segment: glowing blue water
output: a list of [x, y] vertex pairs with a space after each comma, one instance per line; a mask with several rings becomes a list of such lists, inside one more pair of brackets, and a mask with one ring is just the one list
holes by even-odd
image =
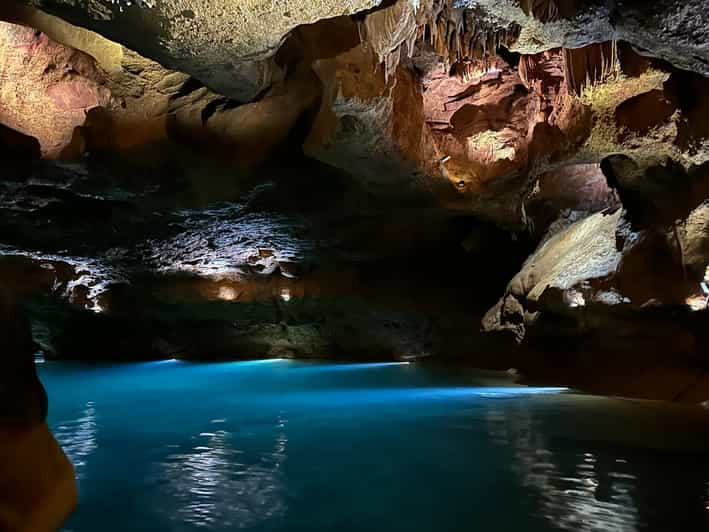
[[81, 495], [80, 507], [65, 528], [72, 532], [241, 530], [264, 531], [479, 531], [489, 532], [594, 531], [696, 531], [708, 529], [709, 469], [701, 452], [708, 440], [706, 418], [627, 402], [579, 396], [556, 388], [521, 388], [474, 374], [450, 373], [409, 364], [321, 364], [280, 361], [198, 364], [170, 361], [156, 363], [98, 366], [46, 362], [39, 369], [50, 396], [50, 424], [76, 466]]

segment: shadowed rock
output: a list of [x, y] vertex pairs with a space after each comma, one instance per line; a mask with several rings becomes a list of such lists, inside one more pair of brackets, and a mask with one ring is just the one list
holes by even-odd
[[4, 288], [0, 293], [0, 327], [2, 331], [3, 345], [0, 361], [0, 464], [0, 529], [9, 531], [34, 532], [50, 532], [58, 528], [76, 504], [76, 490], [72, 467], [46, 426], [47, 402], [46, 394], [36, 375], [33, 356], [33, 344], [27, 322], [17, 309]]

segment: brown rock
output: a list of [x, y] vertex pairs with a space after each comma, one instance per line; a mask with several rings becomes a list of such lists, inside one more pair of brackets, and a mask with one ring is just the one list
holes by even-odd
[[81, 52], [55, 43], [44, 34], [31, 28], [0, 22], [0, 46], [2, 61], [0, 65], [0, 122], [24, 134], [37, 138], [40, 143], [43, 157], [56, 159], [71, 141], [76, 127], [84, 124], [86, 113], [91, 109], [108, 103], [110, 92], [105, 86], [105, 75], [91, 57]]
[[0, 325], [3, 331], [3, 348], [0, 360], [0, 466], [0, 529], [9, 531], [48, 532], [58, 529], [76, 504], [76, 490], [73, 468], [49, 431], [44, 421], [47, 410], [46, 396], [35, 372], [31, 339], [28, 326], [5, 292], [0, 292]]
[[6, 426], [29, 426], [43, 421], [47, 411], [46, 395], [36, 375], [33, 357], [33, 346], [28, 324], [15, 306], [8, 293], [1, 291], [0, 296], [0, 323], [3, 329], [3, 350], [1, 363], [3, 371], [0, 377], [0, 422]]
[[633, 97], [620, 104], [616, 109], [615, 114], [616, 122], [619, 128], [625, 128], [641, 135], [646, 134], [651, 128], [661, 124], [670, 118], [677, 108], [675, 103], [667, 99], [663, 91], [657, 89]]
[[563, 48], [564, 57], [565, 79], [570, 92], [580, 95], [587, 84], [593, 85], [603, 80], [615, 72], [617, 67], [617, 48], [615, 40], [602, 43], [593, 44], [577, 49]]

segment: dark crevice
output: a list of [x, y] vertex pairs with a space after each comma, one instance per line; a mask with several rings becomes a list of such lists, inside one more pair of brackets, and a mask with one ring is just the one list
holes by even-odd
[[201, 113], [201, 120], [203, 125], [217, 112], [224, 112], [238, 107], [242, 105], [242, 102], [227, 98], [218, 98], [209, 102], [204, 108]]
[[198, 90], [204, 88], [204, 85], [198, 80], [194, 78], [190, 78], [184, 82], [178, 91], [173, 95], [171, 99], [175, 100], [189, 95]]

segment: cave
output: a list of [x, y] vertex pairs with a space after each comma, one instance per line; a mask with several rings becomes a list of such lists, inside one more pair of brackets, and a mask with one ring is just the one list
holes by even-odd
[[3, 0], [0, 6], [0, 441], [0, 532], [370, 531], [709, 532], [709, 9], [707, 0], [104, 0]]

